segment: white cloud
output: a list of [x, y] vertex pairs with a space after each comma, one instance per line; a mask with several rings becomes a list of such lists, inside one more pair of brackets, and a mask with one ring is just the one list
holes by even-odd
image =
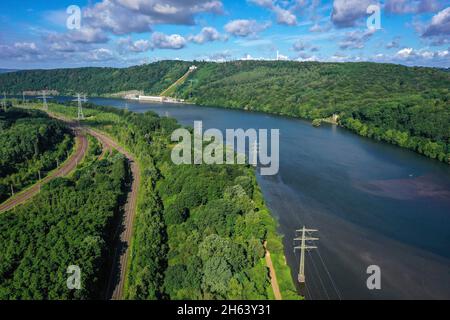
[[439, 13], [433, 16], [430, 23], [427, 27], [423, 35], [425, 37], [436, 36], [440, 36], [444, 35], [446, 36], [450, 36], [450, 7], [449, 7], [439, 12]]
[[340, 49], [360, 49], [364, 48], [365, 44], [372, 36], [375, 32], [375, 30], [373, 29], [368, 29], [363, 31], [357, 30], [347, 32], [344, 38], [339, 44]]
[[334, 0], [333, 5], [333, 9], [331, 18], [334, 24], [338, 27], [351, 27], [355, 25], [357, 20], [363, 17], [368, 16], [366, 12], [369, 5], [378, 3], [378, 0]]
[[268, 28], [271, 25], [268, 23], [259, 23], [255, 20], [248, 20], [243, 19], [239, 20], [234, 20], [228, 23], [224, 26], [225, 31], [235, 36], [244, 37], [252, 36], [256, 36], [260, 32]]
[[205, 56], [200, 56], [199, 55], [198, 60], [200, 60], [215, 62], [224, 62], [229, 61], [232, 59], [232, 55], [230, 51], [228, 50], [224, 50], [226, 51], [218, 52]]
[[204, 13], [223, 14], [223, 6], [221, 1], [213, 0], [102, 0], [101, 2], [88, 6], [83, 12], [83, 22], [91, 27], [114, 33], [119, 35], [124, 34], [146, 32], [151, 31], [152, 26], [158, 24], [177, 24], [190, 25], [194, 24], [194, 19], [197, 14]]
[[303, 62], [316, 61], [320, 61], [319, 57], [318, 57], [315, 55], [311, 55], [304, 53], [300, 53], [298, 59], [297, 57], [297, 61]]
[[287, 8], [287, 4], [290, 2], [285, 2], [283, 7], [277, 4], [272, 0], [248, 0], [248, 2], [252, 3], [259, 6], [266, 8], [272, 11], [276, 16], [277, 23], [287, 25], [293, 26], [297, 25], [297, 17], [293, 12], [297, 5]]
[[438, 1], [434, 0], [386, 0], [384, 8], [388, 12], [398, 14], [419, 13], [430, 12], [434, 12], [438, 10], [441, 6]]
[[266, 59], [261, 57], [257, 58], [254, 57], [249, 54], [245, 54], [243, 58], [240, 59], [245, 61], [260, 60], [266, 60]]
[[174, 49], [176, 50], [184, 48], [186, 45], [186, 39], [180, 35], [176, 34], [167, 35], [159, 32], [155, 32], [152, 34], [151, 41], [151, 45], [153, 49]]
[[105, 61], [110, 60], [114, 58], [114, 54], [110, 49], [104, 48], [100, 48], [98, 49], [94, 49], [90, 51], [89, 51], [85, 54], [85, 58], [86, 60], [97, 61]]
[[211, 27], [204, 27], [199, 34], [198, 34], [194, 36], [190, 36], [189, 35], [188, 40], [194, 42], [198, 44], [201, 44], [214, 41], [221, 40], [222, 38], [220, 34], [215, 28]]
[[399, 40], [401, 40], [397, 37], [392, 40], [393, 41], [388, 42], [385, 46], [386, 49], [399, 48], [400, 45]]
[[437, 52], [437, 56], [442, 58], [443, 57], [449, 57], [450, 55], [450, 54], [449, 50], [442, 50], [444, 51], [439, 51]]
[[275, 6], [273, 9], [276, 15], [278, 24], [283, 24], [293, 26], [297, 25], [297, 18], [293, 13], [288, 10]]
[[414, 50], [413, 48], [406, 48], [399, 50], [396, 54], [396, 58], [403, 59], [420, 58], [430, 60], [430, 59], [439, 58], [446, 58], [450, 57], [449, 55], [449, 51], [447, 50], [439, 50], [434, 52], [427, 49]]
[[49, 33], [44, 35], [43, 38], [46, 47], [48, 47], [51, 51], [60, 52], [66, 52], [66, 53], [78, 51], [87, 51], [91, 49], [93, 45], [98, 44], [103, 44], [109, 41], [109, 38], [101, 30], [87, 27], [83, 27], [82, 29], [78, 30], [73, 30], [66, 33]]
[[403, 58], [407, 58], [413, 55], [414, 52], [413, 48], [404, 48], [400, 50], [396, 53], [397, 58], [398, 57]]
[[325, 25], [321, 25], [317, 22], [313, 24], [309, 29], [310, 32], [325, 32], [330, 30], [331, 26], [331, 24], [329, 23]]
[[450, 57], [449, 50], [441, 50], [433, 51], [427, 48], [418, 49], [410, 48], [403, 48], [392, 55], [386, 54], [377, 54], [367, 60], [377, 62], [398, 63], [410, 66], [446, 67], [450, 67]]
[[0, 58], [4, 59], [8, 59], [27, 60], [40, 59], [42, 56], [41, 50], [38, 47], [34, 42], [16, 42], [11, 45], [4, 44], [6, 45], [0, 44]]
[[109, 40], [107, 36], [99, 29], [85, 27], [78, 30], [74, 30], [66, 34], [67, 39], [71, 41], [72, 41], [76, 43], [105, 43]]
[[147, 51], [151, 48], [151, 44], [149, 40], [140, 39], [133, 42], [131, 38], [129, 37], [125, 37], [127, 38], [120, 38], [117, 42], [119, 45], [121, 51], [127, 51], [139, 53], [137, 52], [143, 52]]
[[293, 49], [298, 52], [305, 51], [308, 47], [309, 49], [310, 45], [303, 42], [304, 41], [298, 40], [293, 45]]
[[272, 8], [273, 4], [273, 1], [271, 0], [248, 0], [248, 2], [255, 4], [259, 6], [268, 8]]
[[37, 47], [35, 43], [33, 42], [17, 42], [15, 43], [14, 44], [14, 48], [15, 48], [21, 51], [29, 53], [33, 53], [37, 52]]

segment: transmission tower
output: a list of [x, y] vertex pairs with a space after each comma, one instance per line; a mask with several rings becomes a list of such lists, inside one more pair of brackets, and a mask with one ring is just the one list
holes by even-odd
[[298, 250], [297, 249], [301, 250], [300, 259], [300, 264], [298, 276], [298, 282], [301, 283], [305, 283], [305, 251], [308, 250], [313, 249], [317, 249], [317, 247], [308, 245], [307, 244], [308, 241], [314, 241], [319, 240], [319, 238], [309, 237], [307, 233], [316, 232], [319, 230], [311, 229], [306, 229], [304, 225], [303, 228], [295, 231], [301, 233], [300, 237], [295, 238], [294, 241], [299, 241], [301, 242], [300, 246], [294, 247], [294, 250]]
[[78, 102], [78, 120], [83, 120], [84, 118], [84, 116], [82, 106], [81, 96], [78, 92], [77, 98]]
[[24, 106], [25, 102], [25, 94], [23, 91], [22, 96], [22, 103]]

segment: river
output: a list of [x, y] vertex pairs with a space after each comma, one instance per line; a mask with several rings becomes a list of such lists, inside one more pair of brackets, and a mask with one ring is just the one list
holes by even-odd
[[[303, 226], [319, 230], [315, 235], [321, 239], [316, 242], [317, 248], [306, 253], [306, 288], [298, 288], [306, 293], [306, 299], [450, 299], [450, 166], [424, 157], [413, 152], [358, 136], [340, 127], [329, 125], [313, 128], [310, 123], [302, 120], [260, 113], [188, 105], [154, 104], [113, 99], [93, 98], [90, 102], [141, 112], [152, 110], [161, 115], [174, 117], [183, 125], [193, 126], [194, 120], [202, 120], [204, 128], [233, 129], [280, 129], [280, 170], [277, 176], [257, 176], [267, 204], [280, 224], [279, 230], [284, 236], [285, 254], [295, 282], [297, 277], [299, 253], [293, 251], [295, 231]], [[369, 290], [366, 284], [368, 276], [367, 267], [371, 265], [378, 265], [381, 271], [381, 290]]]

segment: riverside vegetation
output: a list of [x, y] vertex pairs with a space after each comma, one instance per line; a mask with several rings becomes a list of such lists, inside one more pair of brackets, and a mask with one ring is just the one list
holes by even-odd
[[[263, 242], [267, 242], [274, 264], [283, 299], [298, 299], [289, 268], [284, 260], [283, 247], [276, 223], [265, 205], [252, 168], [244, 165], [187, 165], [175, 166], [170, 159], [171, 146], [170, 133], [179, 126], [174, 119], [158, 117], [154, 112], [139, 114], [113, 108], [86, 105], [84, 109], [86, 125], [105, 132], [134, 154], [141, 168], [141, 184], [125, 288], [126, 299], [270, 299], [274, 297], [265, 260]], [[55, 181], [30, 204], [0, 217], [0, 235], [5, 244], [0, 248], [8, 258], [0, 267], [0, 289], [5, 297], [48, 297], [38, 290], [40, 284], [52, 288], [51, 298], [82, 298], [99, 296], [104, 272], [104, 262], [108, 255], [106, 249], [110, 240], [110, 224], [120, 203], [126, 174], [123, 161], [117, 164], [118, 158], [93, 162], [91, 169], [84, 174], [75, 174], [73, 178]], [[55, 273], [41, 273], [47, 268], [33, 269], [34, 261], [31, 253], [37, 251], [43, 254], [51, 250], [53, 259], [57, 259], [56, 266], [65, 266], [72, 258], [82, 269], [87, 268], [86, 291], [74, 295], [62, 289], [61, 269]], [[49, 222], [43, 222], [47, 227], [25, 233], [36, 240], [24, 239], [23, 243], [30, 242], [32, 247], [17, 252], [11, 246], [20, 225], [28, 221], [44, 219], [47, 215], [37, 218], [36, 211], [47, 200], [55, 208], [48, 215], [56, 226], [51, 229]], [[70, 103], [66, 105], [49, 104], [49, 111], [69, 117], [76, 117], [76, 107]], [[32, 288], [38, 292], [32, 294], [26, 290], [20, 277], [24, 272], [37, 283]], [[55, 184], [59, 185], [62, 201], [57, 201], [50, 193]], [[48, 245], [53, 242], [58, 243], [60, 249], [67, 253], [60, 257]], [[66, 222], [69, 217], [76, 221], [91, 218], [79, 227]], [[36, 256], [36, 266], [51, 264], [40, 256]], [[71, 198], [78, 194], [93, 200]], [[61, 212], [58, 208], [64, 204], [68, 212]], [[65, 230], [64, 236], [57, 230]], [[105, 195], [115, 190], [115, 194]], [[50, 235], [42, 240], [44, 234]]]
[[12, 190], [16, 193], [33, 184], [39, 179], [39, 171], [42, 179], [50, 171], [65, 160], [71, 151], [74, 143], [73, 136], [71, 132], [64, 123], [49, 118], [45, 113], [38, 111], [25, 111], [17, 109], [8, 109], [7, 113], [0, 110], [0, 203], [12, 196]]
[[196, 104], [259, 111], [314, 120], [338, 116], [340, 125], [360, 135], [410, 149], [431, 158], [450, 163], [450, 73], [441, 69], [370, 63], [334, 63], [271, 61], [234, 61], [226, 63], [163, 61], [151, 64], [122, 69], [106, 68], [89, 68], [28, 71], [0, 74], [0, 85], [11, 94], [21, 94], [23, 90], [39, 90], [44, 87], [58, 90], [62, 94], [72, 94], [77, 91], [95, 95], [103, 95], [130, 90], [139, 90], [149, 94], [158, 94], [183, 75], [192, 63], [199, 67], [190, 76], [186, 82], [174, 89], [174, 95]]
[[[61, 299], [102, 299], [102, 290], [107, 276], [105, 268], [111, 255], [111, 250], [116, 220], [126, 197], [128, 166], [126, 160], [120, 155], [116, 154], [100, 161], [98, 159], [101, 149], [96, 140], [90, 137], [88, 154], [72, 175], [65, 178], [57, 178], [42, 187], [42, 191], [29, 202], [10, 211], [0, 214], [0, 299], [22, 300]], [[70, 265], [80, 266], [82, 274], [80, 290], [68, 290], [66, 282], [68, 276], [67, 271]]]

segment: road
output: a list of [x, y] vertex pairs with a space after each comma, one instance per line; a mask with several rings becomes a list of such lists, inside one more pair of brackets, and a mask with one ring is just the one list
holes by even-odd
[[64, 176], [70, 173], [84, 157], [88, 148], [88, 141], [83, 131], [84, 130], [96, 138], [101, 142], [103, 149], [100, 159], [104, 157], [107, 153], [114, 149], [123, 154], [129, 161], [131, 169], [132, 179], [131, 191], [129, 192], [124, 210], [124, 217], [117, 229], [116, 246], [111, 273], [108, 281], [106, 294], [108, 299], [119, 300], [123, 298], [123, 294], [127, 267], [134, 221], [137, 207], [137, 199], [140, 182], [140, 170], [132, 154], [124, 149], [108, 136], [104, 134], [87, 127], [81, 127], [74, 121], [62, 116], [47, 112], [53, 118], [66, 122], [72, 129], [75, 133], [77, 141], [77, 150], [66, 162], [55, 171], [35, 185], [0, 205], [0, 213], [11, 209], [18, 205], [23, 203], [30, 199], [39, 192], [41, 186], [55, 178]]
[[[110, 151], [114, 149], [125, 156], [129, 161], [131, 169], [132, 179], [132, 183], [131, 190], [128, 195], [124, 211], [124, 216], [117, 229], [116, 234], [121, 236], [115, 236], [116, 247], [110, 276], [108, 280], [106, 295], [106, 299], [119, 300], [123, 298], [123, 294], [129, 255], [132, 235], [133, 225], [137, 208], [137, 199], [140, 182], [140, 172], [139, 167], [136, 162], [133, 155], [124, 149], [106, 134], [99, 132], [88, 127], [83, 127], [86, 132], [98, 139], [102, 145], [104, 150], [101, 157], [105, 156], [105, 150]], [[68, 118], [48, 112], [51, 117], [73, 124]]]
[[71, 157], [58, 168], [43, 179], [28, 189], [18, 194], [0, 205], [0, 213], [6, 211], [10, 210], [19, 205], [24, 203], [33, 197], [39, 192], [41, 187], [57, 177], [62, 177], [67, 175], [75, 169], [78, 164], [83, 158], [87, 151], [88, 146], [88, 142], [86, 137], [78, 127], [72, 127], [75, 133], [77, 141], [76, 145], [77, 147], [76, 152], [70, 156]]
[[265, 255], [266, 262], [268, 269], [269, 267], [270, 275], [271, 285], [273, 289], [274, 297], [275, 295], [275, 300], [282, 300], [282, 298], [278, 283], [275, 271], [270, 254], [270, 253], [267, 249], [266, 241], [265, 243], [264, 241]]
[[121, 153], [129, 160], [132, 176], [132, 183], [131, 190], [128, 195], [123, 219], [117, 230], [117, 234], [121, 235], [115, 239], [116, 247], [110, 276], [108, 282], [106, 296], [108, 299], [119, 300], [123, 298], [123, 294], [129, 255], [134, 221], [137, 207], [137, 199], [140, 182], [140, 170], [132, 154], [126, 151], [113, 140], [104, 134], [86, 127], [87, 132], [99, 140], [105, 148], [109, 150], [114, 149]]

